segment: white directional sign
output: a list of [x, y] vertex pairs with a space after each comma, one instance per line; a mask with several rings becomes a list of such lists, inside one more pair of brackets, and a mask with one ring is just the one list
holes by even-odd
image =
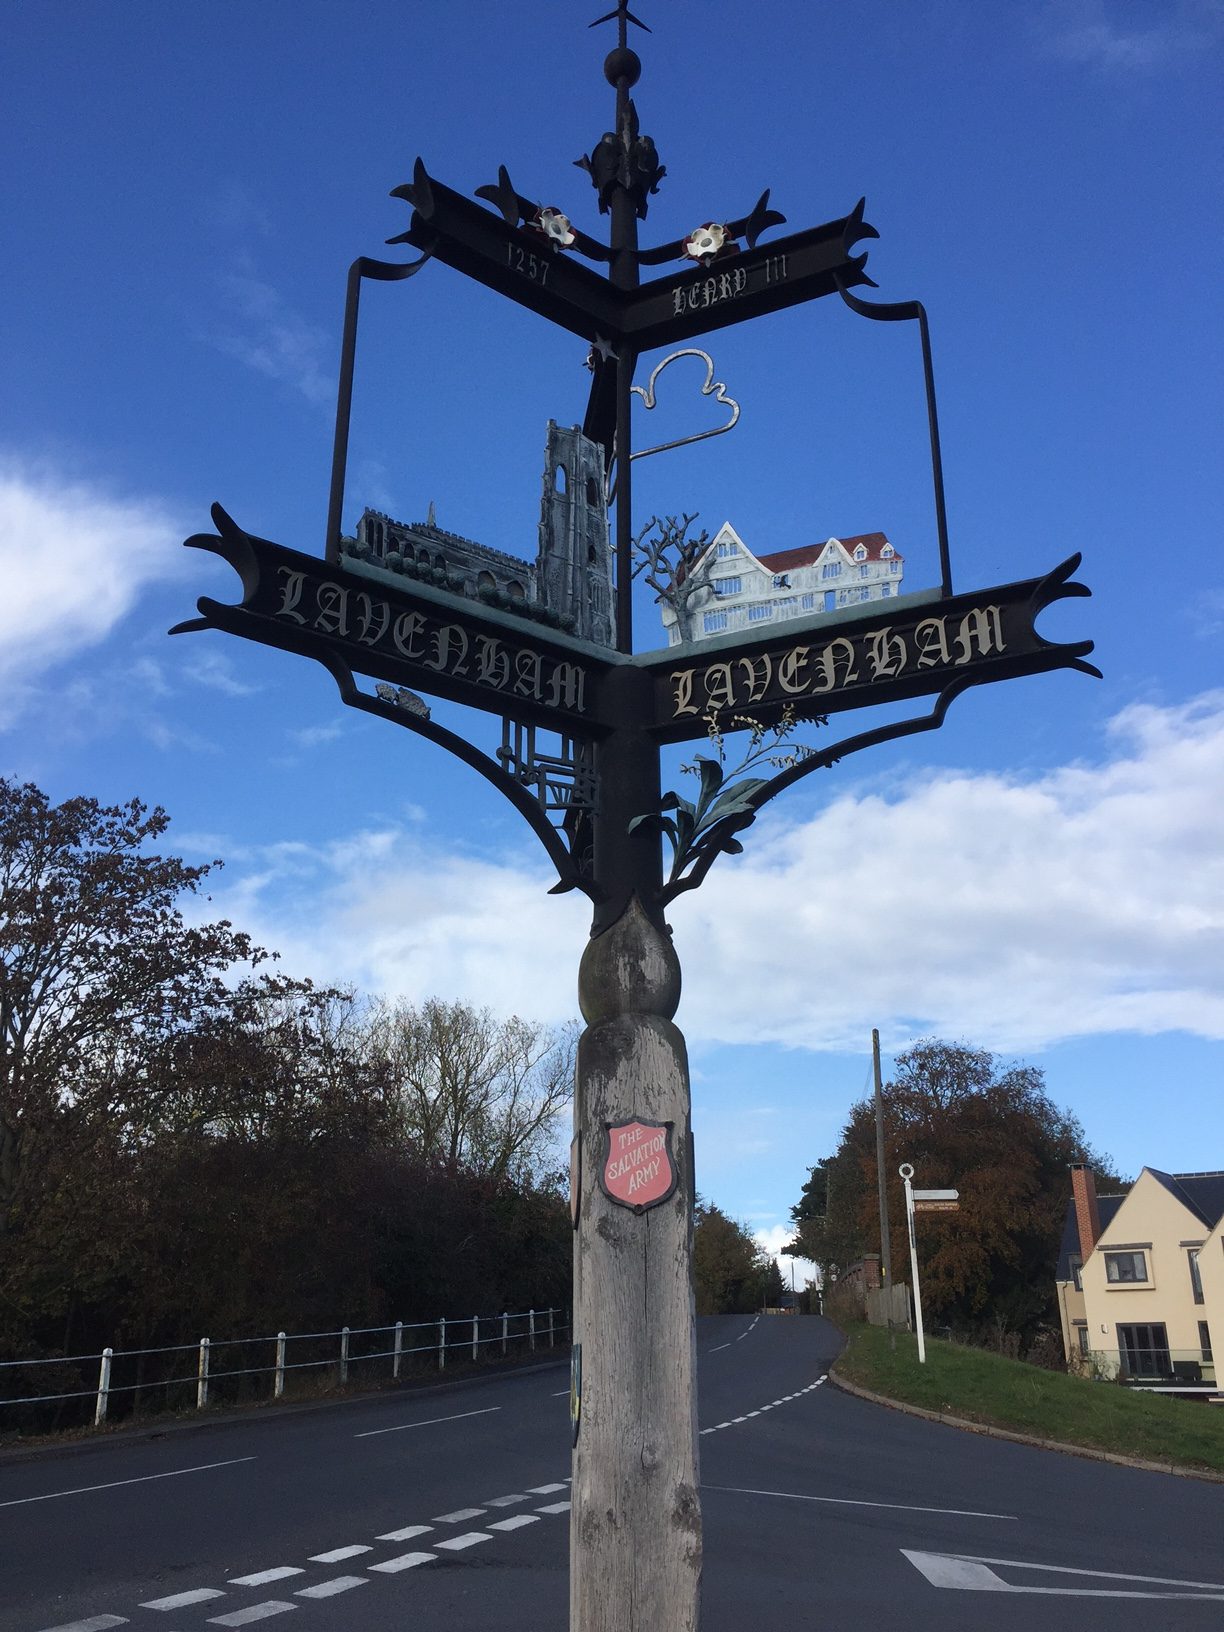
[[[957, 1590], [1101, 1598], [1154, 1599], [1193, 1599], [1224, 1602], [1224, 1582], [1198, 1582], [1171, 1578], [1095, 1570], [970, 1555], [938, 1553], [901, 1549], [902, 1553], [934, 1587]], [[1070, 1578], [1063, 1582], [1052, 1583], [1024, 1578], [1035, 1573], [1040, 1577], [1058, 1576]], [[1020, 1577], [1019, 1581], [1005, 1578], [999, 1571]], [[1088, 1579], [1101, 1584], [1084, 1585]]]
[[953, 1188], [941, 1189], [922, 1189], [914, 1188], [912, 1192], [915, 1201], [947, 1201], [954, 1202], [959, 1199], [959, 1191]]

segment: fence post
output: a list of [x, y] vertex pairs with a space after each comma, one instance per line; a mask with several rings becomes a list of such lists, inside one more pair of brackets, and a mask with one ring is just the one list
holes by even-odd
[[472, 1322], [472, 1346], [471, 1357], [474, 1364], [478, 1359], [479, 1329], [479, 1316], [475, 1316]]
[[535, 1311], [533, 1309], [529, 1311], [528, 1322], [529, 1346], [530, 1353], [535, 1351]]
[[443, 1316], [439, 1321], [439, 1369], [444, 1369], [446, 1361], [446, 1320]]
[[548, 1339], [550, 1348], [554, 1347], [554, 1322], [553, 1318], [554, 1312], [551, 1305], [547, 1311], [548, 1319]]
[[501, 1319], [501, 1351], [504, 1358], [508, 1350], [508, 1324], [509, 1318], [507, 1312], [503, 1312]]
[[340, 1373], [340, 1382], [342, 1386], [347, 1382], [348, 1370], [349, 1346], [350, 1329], [345, 1325], [341, 1330]]
[[276, 1347], [276, 1359], [274, 1385], [274, 1398], [281, 1398], [284, 1392], [286, 1347], [286, 1333], [282, 1331], [277, 1334]]
[[203, 1409], [208, 1403], [209, 1355], [210, 1339], [205, 1337], [200, 1340], [198, 1364], [197, 1389], [197, 1409]]
[[99, 1425], [106, 1419], [113, 1350], [110, 1346], [102, 1351], [100, 1366], [95, 1417], [95, 1426]]
[[393, 1371], [393, 1379], [398, 1379], [400, 1375], [402, 1352], [403, 1330], [403, 1322], [398, 1320], [395, 1324]]

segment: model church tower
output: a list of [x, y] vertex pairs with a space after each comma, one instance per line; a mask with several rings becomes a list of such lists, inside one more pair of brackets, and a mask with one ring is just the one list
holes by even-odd
[[536, 574], [538, 599], [565, 620], [572, 617], [574, 630], [595, 644], [612, 645], [612, 577], [602, 447], [584, 436], [577, 426], [566, 430], [550, 420], [548, 424]]

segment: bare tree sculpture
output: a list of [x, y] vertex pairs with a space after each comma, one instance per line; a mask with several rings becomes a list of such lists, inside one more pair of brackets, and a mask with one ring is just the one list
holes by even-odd
[[644, 575], [645, 581], [655, 592], [656, 603], [669, 606], [676, 618], [681, 641], [690, 640], [689, 604], [696, 590], [704, 586], [693, 580], [691, 569], [709, 545], [710, 535], [705, 530], [690, 539], [688, 529], [697, 518], [697, 513], [680, 516], [652, 517], [633, 541], [635, 562], [633, 577]]

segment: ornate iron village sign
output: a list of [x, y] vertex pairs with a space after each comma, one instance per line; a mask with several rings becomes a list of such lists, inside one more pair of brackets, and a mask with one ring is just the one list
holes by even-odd
[[[559, 890], [580, 889], [592, 899], [595, 919], [578, 986], [585, 1020], [576, 1087], [574, 1338], [582, 1343], [581, 1430], [576, 1402], [571, 1555], [571, 1628], [695, 1628], [701, 1535], [691, 1393], [693, 1334], [688, 1275], [694, 1178], [684, 1043], [670, 1021], [679, 997], [679, 968], [662, 915], [671, 898], [696, 886], [767, 801], [801, 778], [871, 744], [938, 727], [952, 701], [971, 686], [1067, 667], [1091, 674], [1091, 641], [1055, 645], [1036, 633], [1036, 616], [1056, 599], [1090, 593], [1072, 580], [1078, 555], [1038, 578], [953, 594], [927, 317], [919, 302], [867, 303], [851, 291], [873, 286], [859, 243], [878, 236], [859, 205], [823, 226], [762, 242], [784, 220], [764, 194], [750, 212], [649, 249], [638, 247], [638, 225], [665, 172], [629, 98], [642, 64], [627, 44], [627, 25], [643, 26], [622, 1], [607, 16], [620, 35], [603, 68], [616, 94], [615, 124], [581, 160], [611, 226], [606, 244], [515, 190], [505, 169], [471, 201], [432, 178], [418, 160], [412, 181], [394, 190], [413, 210], [407, 229], [388, 242], [411, 244], [420, 258], [401, 264], [361, 257], [350, 267], [325, 558], [314, 558], [245, 532], [216, 505], [216, 532], [185, 541], [226, 558], [243, 581], [239, 605], [200, 599], [198, 616], [173, 631], [219, 629], [318, 660], [334, 675], [345, 703], [391, 720], [457, 754], [502, 791], [530, 823], [556, 866]], [[922, 346], [941, 589], [775, 623], [760, 635], [687, 641], [664, 651], [633, 652], [632, 592], [639, 548], [632, 521], [633, 393], [651, 407], [656, 368], [646, 389], [632, 385], [639, 355], [828, 295], [868, 319], [917, 323]], [[589, 342], [593, 378], [582, 431], [616, 505], [613, 646], [540, 622], [540, 609], [460, 594], [436, 572], [409, 577], [340, 534], [361, 283], [412, 278], [436, 260]], [[918, 697], [933, 699], [927, 712], [789, 755], [774, 775], [721, 786], [722, 770], [706, 762], [695, 802], [661, 792], [660, 747], [751, 724], [785, 737], [796, 722]], [[433, 720], [418, 691], [493, 713], [503, 720], [501, 748], [492, 756]], [[663, 877], [662, 836], [672, 845], [672, 871]], [[643, 284], [642, 269], [670, 268]]]

